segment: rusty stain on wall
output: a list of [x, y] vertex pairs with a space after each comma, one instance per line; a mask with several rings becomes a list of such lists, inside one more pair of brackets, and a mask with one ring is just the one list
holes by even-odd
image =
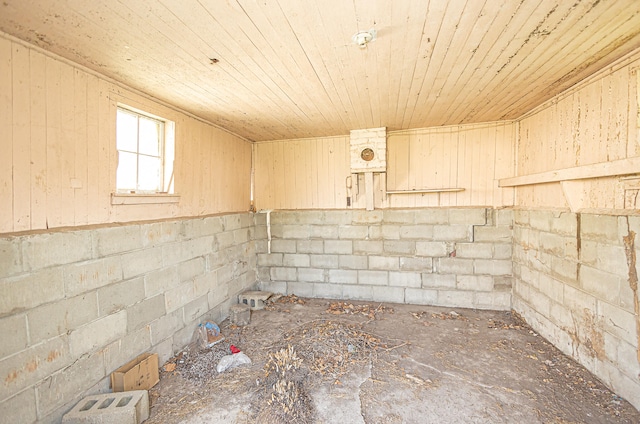
[[586, 353], [591, 357], [596, 358], [600, 360], [604, 360], [606, 355], [603, 331], [602, 317], [597, 316], [592, 310], [586, 308], [576, 317], [572, 311], [571, 315], [573, 322], [573, 328], [562, 328], [568, 333], [572, 340], [573, 356], [578, 357], [578, 352], [580, 345], [584, 348]]
[[[623, 240], [625, 251], [628, 267], [628, 280], [631, 290], [632, 288], [634, 299], [634, 307], [636, 322], [636, 331], [638, 344], [637, 355], [638, 362], [640, 362], [640, 301], [638, 298], [638, 278], [636, 264], [635, 237], [636, 233], [630, 229], [628, 235], [623, 237]], [[627, 226], [629, 225], [627, 216]]]

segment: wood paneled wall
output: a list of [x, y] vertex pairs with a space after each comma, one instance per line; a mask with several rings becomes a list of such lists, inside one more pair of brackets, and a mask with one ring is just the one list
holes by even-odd
[[[6, 233], [60, 227], [242, 211], [249, 209], [251, 150], [249, 142], [113, 83], [108, 80], [40, 50], [0, 36], [0, 210], [0, 233]], [[178, 204], [112, 205], [110, 196], [115, 189], [115, 175], [117, 164], [115, 141], [116, 106], [123, 103], [176, 122], [175, 192], [181, 196]]]
[[[389, 132], [387, 144], [387, 174], [374, 174], [376, 207], [477, 206], [504, 206], [513, 204], [513, 188], [498, 188], [497, 179], [511, 176], [515, 173], [514, 156], [515, 123], [500, 122]], [[286, 209], [345, 208], [347, 195], [346, 179], [350, 176], [349, 151], [349, 136], [338, 137], [273, 141], [256, 143], [255, 200], [257, 209]], [[365, 208], [364, 178], [353, 175], [352, 180], [352, 208]], [[414, 190], [435, 188], [464, 188], [462, 192], [414, 194], [386, 194], [387, 190]]]
[[[519, 121], [519, 136], [517, 142], [517, 175], [525, 175], [640, 156], [640, 146], [637, 87], [637, 70], [640, 65], [640, 53], [636, 53], [634, 57], [603, 71], [553, 99], [533, 111]], [[625, 189], [629, 186], [617, 176], [580, 180], [571, 186], [570, 190], [582, 192], [577, 195], [583, 199], [580, 206], [586, 209], [625, 209]], [[560, 182], [517, 187], [516, 205], [528, 207], [568, 207]]]

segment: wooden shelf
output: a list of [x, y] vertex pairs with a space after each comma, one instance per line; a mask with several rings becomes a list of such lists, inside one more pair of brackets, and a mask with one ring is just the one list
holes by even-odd
[[567, 181], [584, 179], [635, 174], [640, 173], [640, 157], [629, 158], [617, 160], [574, 167], [557, 170], [502, 179], [499, 180], [499, 187], [509, 187]]
[[453, 192], [457, 192], [464, 191], [464, 188], [433, 188], [429, 189], [425, 189], [403, 190], [389, 190], [385, 193], [389, 195], [392, 194], [413, 194], [430, 193]]

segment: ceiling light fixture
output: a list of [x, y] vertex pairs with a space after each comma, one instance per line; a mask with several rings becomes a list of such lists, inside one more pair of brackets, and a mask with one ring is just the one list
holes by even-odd
[[368, 31], [361, 31], [352, 36], [352, 41], [356, 44], [362, 49], [366, 48], [368, 43], [375, 40], [377, 33], [375, 29], [371, 29]]

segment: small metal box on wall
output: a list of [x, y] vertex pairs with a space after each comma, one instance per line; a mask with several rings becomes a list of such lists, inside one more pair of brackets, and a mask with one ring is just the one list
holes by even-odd
[[382, 172], [386, 172], [386, 127], [376, 128], [350, 131], [350, 155], [351, 173]]

